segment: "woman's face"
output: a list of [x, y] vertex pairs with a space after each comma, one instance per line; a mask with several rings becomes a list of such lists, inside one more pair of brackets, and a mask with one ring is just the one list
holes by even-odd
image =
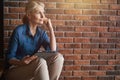
[[31, 23], [39, 25], [39, 24], [43, 24], [44, 22], [45, 15], [44, 14], [44, 10], [41, 8], [39, 7], [37, 8], [33, 11], [30, 13], [29, 14], [29, 19]]

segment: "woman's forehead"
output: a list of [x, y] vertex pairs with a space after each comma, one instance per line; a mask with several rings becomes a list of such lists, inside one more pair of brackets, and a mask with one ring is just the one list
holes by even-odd
[[39, 6], [35, 8], [34, 11], [40, 12], [44, 12], [44, 8]]

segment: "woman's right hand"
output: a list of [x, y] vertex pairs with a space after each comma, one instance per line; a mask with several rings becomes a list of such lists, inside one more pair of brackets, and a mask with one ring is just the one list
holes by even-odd
[[30, 63], [32, 61], [38, 58], [36, 57], [38, 56], [33, 55], [33, 56], [26, 55], [28, 56], [26, 56], [22, 59], [20, 63], [22, 64], [20, 65], [25, 65]]

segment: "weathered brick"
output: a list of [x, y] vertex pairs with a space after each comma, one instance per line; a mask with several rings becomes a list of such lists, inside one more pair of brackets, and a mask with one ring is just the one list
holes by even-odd
[[117, 0], [101, 0], [101, 3], [110, 4], [118, 3], [117, 2]]
[[105, 76], [106, 75], [106, 71], [90, 71], [90, 75], [95, 76]]
[[76, 43], [72, 44], [74, 43], [70, 44], [65, 44], [65, 48], [81, 48], [81, 44]]
[[110, 65], [101, 65], [103, 66], [99, 66], [99, 70], [114, 70], [114, 66]]
[[74, 49], [74, 54], [90, 54], [90, 49]]
[[78, 76], [76, 77], [83, 76], [88, 76], [89, 74], [89, 72], [87, 71], [73, 71], [73, 76]]
[[74, 65], [76, 66], [73, 65], [70, 65], [68, 66], [66, 65], [64, 66], [66, 71], [70, 71], [79, 70], [82, 68], [79, 66]]
[[81, 58], [81, 56], [76, 54], [72, 55], [73, 54], [69, 55], [65, 55], [64, 58], [67, 60], [80, 60]]
[[71, 14], [78, 15], [82, 14], [82, 10], [64, 10], [64, 13], [67, 14]]
[[82, 44], [82, 48], [89, 48], [87, 49], [91, 48], [89, 49], [94, 48], [99, 48], [99, 44]]
[[92, 55], [94, 54], [85, 54], [87, 55], [82, 55], [82, 59], [85, 60], [97, 60], [98, 59], [98, 55], [96, 54]]
[[90, 65], [90, 60], [75, 60], [74, 63], [74, 65]]
[[115, 80], [114, 77], [115, 76], [102, 76], [98, 77], [98, 80]]
[[9, 8], [9, 12], [12, 13], [25, 13], [25, 8], [23, 7], [12, 7], [14, 8]]
[[78, 32], [66, 32], [65, 35], [65, 37], [81, 37], [82, 35], [82, 33]]
[[82, 0], [83, 3], [100, 3], [100, 0]]
[[91, 9], [91, 5], [89, 4], [77, 3], [75, 5], [75, 9]]
[[56, 6], [56, 8], [61, 8], [64, 9], [62, 8], [67, 9], [73, 9], [74, 8], [74, 4], [72, 3], [57, 3]]
[[94, 77], [90, 76], [92, 77], [85, 76], [87, 77], [82, 77], [82, 80], [97, 80], [97, 77]]
[[107, 60], [91, 60], [90, 63], [92, 65], [107, 65]]
[[107, 54], [107, 49], [91, 49], [91, 54]]
[[90, 42], [90, 38], [74, 38], [74, 42], [77, 43], [89, 43]]
[[79, 27], [75, 27], [75, 31], [82, 32], [91, 32], [91, 27], [87, 27], [81, 26]]
[[101, 13], [97, 10], [91, 10], [87, 9], [89, 10], [83, 10], [82, 13], [84, 15], [97, 15]]
[[81, 0], [65, 0], [65, 2], [77, 3], [81, 3], [83, 1]]
[[82, 35], [84, 37], [98, 37], [99, 35], [99, 33], [97, 32], [83, 32]]

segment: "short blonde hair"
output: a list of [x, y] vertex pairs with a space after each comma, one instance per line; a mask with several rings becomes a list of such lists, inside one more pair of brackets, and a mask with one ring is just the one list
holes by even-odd
[[45, 5], [38, 0], [29, 0], [27, 4], [26, 5], [25, 9], [26, 13], [26, 16], [25, 14], [22, 20], [22, 21], [24, 24], [28, 24], [29, 22], [29, 20], [27, 14], [35, 10], [39, 7], [43, 10], [44, 13], [44, 9]]
[[41, 2], [38, 0], [29, 0], [27, 4], [26, 5], [25, 9], [26, 13], [29, 13], [33, 11], [39, 7], [40, 7], [43, 12], [44, 12], [44, 9], [45, 5]]

